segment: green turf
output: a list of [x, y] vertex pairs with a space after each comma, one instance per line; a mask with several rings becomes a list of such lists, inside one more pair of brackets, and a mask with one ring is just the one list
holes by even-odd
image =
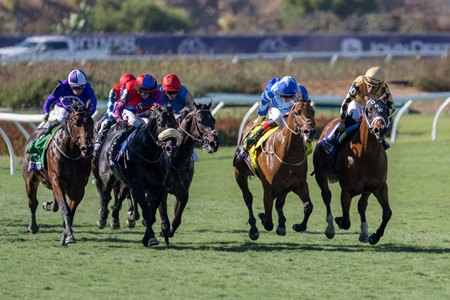
[[[372, 246], [358, 242], [359, 224], [355, 198], [351, 210], [352, 227], [347, 231], [337, 229], [335, 238], [329, 241], [325, 236], [325, 209], [313, 177], [308, 178], [314, 210], [306, 233], [295, 233], [290, 227], [301, 220], [302, 208], [298, 199], [291, 195], [286, 200], [287, 235], [281, 238], [273, 232], [266, 232], [259, 223], [260, 239], [252, 242], [248, 237], [247, 210], [234, 179], [232, 164], [233, 148], [222, 148], [215, 154], [200, 153], [189, 203], [185, 212], [183, 222], [168, 249], [163, 243], [154, 248], [143, 248], [141, 241], [144, 227], [139, 223], [135, 229], [127, 229], [123, 221], [121, 230], [97, 229], [98, 198], [94, 184], [88, 183], [86, 195], [78, 210], [74, 224], [74, 232], [78, 242], [63, 249], [59, 245], [62, 229], [61, 213], [50, 213], [39, 209], [37, 215], [40, 230], [35, 236], [26, 232], [29, 212], [19, 167], [15, 176], [9, 176], [8, 157], [1, 157], [0, 180], [1, 201], [0, 212], [0, 299], [293, 299], [450, 299], [450, 217], [449, 185], [450, 179], [450, 117], [445, 115], [439, 123], [439, 140], [431, 143], [431, 125], [433, 116], [409, 115], [404, 117], [399, 127], [398, 142], [388, 151], [389, 163], [388, 185], [393, 216], [379, 244]], [[376, 229], [381, 221], [381, 209], [374, 197], [370, 197], [367, 215], [370, 234]], [[258, 179], [252, 179], [251, 186], [255, 199], [254, 212], [262, 211], [262, 189]], [[340, 216], [339, 187], [334, 183], [332, 205], [334, 216]], [[39, 193], [40, 202], [51, 199], [51, 193], [41, 186]], [[120, 216], [125, 221], [125, 211]], [[169, 198], [171, 210], [173, 198]]]

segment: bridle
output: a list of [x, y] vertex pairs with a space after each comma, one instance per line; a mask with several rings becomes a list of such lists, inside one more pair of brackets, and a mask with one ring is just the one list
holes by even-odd
[[[211, 113], [209, 109], [196, 109], [189, 113], [188, 115], [192, 114], [192, 122], [191, 129], [193, 126], [195, 132], [197, 133], [197, 136], [193, 136], [195, 135], [190, 133], [193, 131], [189, 132], [188, 132], [183, 124], [185, 123], [186, 117], [181, 123], [178, 127], [179, 130], [185, 134], [194, 141], [196, 142], [203, 147], [207, 147], [208, 140], [204, 137], [206, 135], [210, 133], [203, 133], [195, 117], [198, 113], [200, 116], [202, 112], [206, 112]], [[215, 135], [215, 130], [211, 128], [211, 135]]]
[[[381, 121], [384, 125], [385, 129], [389, 128], [390, 124], [390, 120], [389, 116], [385, 116], [387, 111], [387, 107], [384, 102], [385, 101], [372, 99], [367, 102], [367, 105], [364, 111], [365, 116], [365, 120], [371, 134], [372, 134], [376, 136], [378, 135], [374, 132], [374, 126], [377, 121], [381, 120]], [[370, 106], [373, 110], [374, 108], [376, 112], [372, 118], [368, 118], [368, 106]]]

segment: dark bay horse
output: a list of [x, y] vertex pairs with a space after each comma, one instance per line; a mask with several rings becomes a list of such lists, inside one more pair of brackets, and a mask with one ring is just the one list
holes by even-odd
[[[341, 192], [341, 203], [343, 216], [335, 219], [339, 228], [346, 230], [350, 228], [349, 210], [353, 196], [361, 195], [358, 204], [358, 210], [361, 222], [361, 230], [359, 238], [360, 242], [368, 242], [373, 245], [377, 243], [382, 236], [392, 214], [389, 204], [388, 195], [387, 176], [388, 162], [386, 153], [381, 142], [385, 138], [389, 125], [389, 117], [388, 108], [385, 102], [379, 99], [369, 99], [364, 110], [362, 122], [355, 134], [343, 142], [337, 156], [335, 168], [327, 162], [327, 153], [318, 145], [315, 150], [313, 158], [316, 180], [321, 190], [321, 194], [326, 207], [326, 220], [328, 224], [325, 233], [328, 238], [333, 238], [335, 234], [333, 223], [333, 218], [330, 206], [331, 200], [331, 192], [328, 186], [328, 177], [337, 171]], [[382, 208], [382, 221], [376, 232], [369, 236], [365, 212], [367, 207], [370, 194], [374, 194]], [[321, 141], [326, 135], [340, 120], [336, 119], [330, 122], [325, 128], [320, 138]]]
[[[67, 121], [55, 134], [49, 143], [45, 156], [47, 168], [42, 171], [29, 170], [30, 154], [25, 150], [22, 163], [22, 172], [26, 187], [26, 192], [29, 200], [29, 204], [31, 215], [28, 231], [34, 234], [38, 232], [39, 228], [36, 221], [36, 209], [38, 205], [37, 192], [39, 182], [42, 182], [45, 186], [53, 191], [55, 201], [51, 204], [43, 205], [44, 209], [56, 211], [61, 207], [61, 213], [63, 220], [64, 231], [60, 243], [63, 246], [76, 242], [72, 228], [75, 213], [78, 206], [83, 198], [85, 192], [85, 188], [91, 171], [91, 158], [93, 150], [94, 122], [89, 113], [91, 103], [89, 101], [86, 108], [79, 103], [75, 103], [70, 106], [70, 112], [68, 116]], [[38, 137], [42, 134], [41, 130], [36, 130], [26, 143], [26, 149]], [[66, 195], [70, 199], [67, 203]]]
[[[287, 194], [292, 191], [299, 196], [304, 206], [304, 217], [302, 223], [293, 225], [294, 231], [306, 231], [307, 222], [313, 208], [310, 198], [308, 184], [306, 180], [307, 174], [307, 158], [305, 142], [311, 142], [315, 133], [315, 112], [309, 100], [308, 102], [295, 102], [284, 122], [284, 126], [268, 138], [257, 151], [257, 160], [260, 171], [259, 175], [264, 191], [264, 206], [265, 212], [258, 215], [265, 229], [271, 231], [274, 227], [272, 218], [273, 203], [276, 199], [275, 205], [278, 216], [278, 226], [275, 233], [282, 235], [286, 235], [285, 220], [283, 208]], [[248, 222], [250, 226], [249, 237], [253, 240], [260, 238], [253, 212], [253, 196], [248, 187], [248, 176], [253, 175], [243, 158], [237, 155], [234, 160], [234, 170], [236, 180], [242, 192], [245, 203], [248, 209], [249, 217]], [[243, 132], [248, 132], [252, 126], [251, 122]]]
[[[218, 151], [219, 143], [218, 137], [215, 131], [215, 120], [210, 111], [211, 103], [209, 105], [203, 104], [195, 104], [195, 108], [186, 116], [178, 127], [178, 129], [181, 133], [181, 137], [177, 143], [178, 149], [177, 153], [171, 160], [170, 172], [166, 182], [169, 193], [175, 195], [174, 217], [170, 231], [170, 237], [172, 237], [180, 225], [183, 212], [189, 199], [189, 191], [192, 181], [194, 173], [194, 162], [192, 158], [194, 147], [198, 147], [207, 152], [212, 153]], [[160, 209], [161, 222], [163, 230], [170, 228], [170, 221], [167, 214], [167, 201], [162, 201]]]
[[[110, 164], [110, 149], [112, 144], [123, 131], [114, 131], [110, 132], [104, 143], [99, 157], [98, 164], [93, 166], [93, 173], [96, 180], [97, 189], [100, 195], [100, 210], [98, 224], [103, 225], [98, 227], [103, 228], [108, 215], [108, 205], [111, 199], [111, 191], [118, 183], [122, 183], [131, 191], [131, 195], [141, 208], [146, 225], [146, 230], [142, 242], [144, 246], [153, 246], [159, 243], [155, 236], [152, 226], [155, 221], [156, 209], [167, 195], [167, 190], [165, 183], [169, 170], [169, 156], [176, 153], [176, 142], [179, 132], [175, 129], [177, 125], [175, 118], [172, 112], [164, 108], [153, 108], [148, 115], [148, 123], [137, 129], [133, 137], [129, 139], [128, 149], [121, 159], [119, 165], [115, 166]], [[164, 232], [167, 245], [169, 232]]]

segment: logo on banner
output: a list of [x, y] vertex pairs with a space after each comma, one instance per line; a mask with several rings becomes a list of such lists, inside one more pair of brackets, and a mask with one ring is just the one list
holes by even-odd
[[344, 38], [341, 43], [341, 52], [346, 53], [361, 53], [363, 50], [363, 45], [361, 40], [356, 38]]
[[258, 52], [261, 53], [285, 52], [288, 52], [292, 51], [292, 47], [283, 38], [279, 36], [275, 37], [271, 37], [263, 40], [258, 47]]
[[181, 41], [177, 48], [177, 53], [180, 54], [207, 54], [214, 51], [210, 51], [209, 47], [198, 37], [191, 37], [185, 39]]

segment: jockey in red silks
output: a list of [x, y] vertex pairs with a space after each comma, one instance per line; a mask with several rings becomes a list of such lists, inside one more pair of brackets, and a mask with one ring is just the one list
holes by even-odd
[[85, 106], [90, 99], [91, 103], [90, 114], [93, 115], [96, 110], [97, 101], [95, 93], [87, 79], [86, 73], [78, 69], [74, 69], [69, 74], [67, 80], [58, 80], [59, 84], [51, 94], [47, 98], [44, 104], [43, 111], [45, 115], [44, 120], [48, 121], [39, 127], [47, 129], [46, 133], [48, 133], [58, 124], [65, 123], [67, 117], [69, 113], [71, 103], [78, 102]]
[[157, 81], [153, 76], [147, 73], [145, 73], [138, 76], [136, 80], [132, 80], [126, 83], [119, 100], [114, 104], [113, 115], [116, 122], [121, 123], [125, 122], [129, 125], [133, 125], [136, 129], [146, 122], [135, 114], [147, 111], [149, 109], [154, 106], [162, 106], [164, 105], [162, 92], [157, 87]]
[[98, 154], [101, 148], [101, 146], [108, 132], [111, 127], [115, 122], [113, 111], [115, 103], [120, 99], [123, 90], [127, 82], [136, 80], [136, 78], [133, 74], [129, 73], [124, 73], [121, 77], [118, 84], [114, 85], [114, 87], [110, 90], [108, 99], [107, 108], [105, 115], [105, 120], [101, 124], [97, 137], [94, 149], [94, 155]]

